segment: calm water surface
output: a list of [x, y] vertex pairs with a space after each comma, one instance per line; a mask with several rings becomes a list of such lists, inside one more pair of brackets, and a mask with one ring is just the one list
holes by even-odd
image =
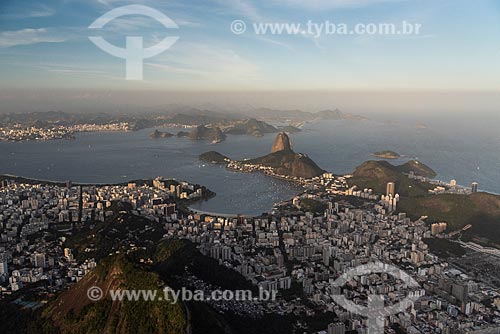
[[[160, 175], [205, 185], [218, 194], [214, 199], [193, 206], [199, 209], [216, 212], [254, 214], [268, 211], [275, 202], [290, 198], [301, 188], [286, 181], [273, 179], [260, 174], [245, 174], [228, 171], [224, 167], [207, 164], [198, 160], [198, 155], [209, 150], [216, 150], [234, 159], [250, 158], [268, 153], [275, 137], [272, 133], [261, 138], [249, 136], [229, 136], [225, 142], [214, 145], [208, 142], [188, 140], [184, 138], [150, 139], [151, 128], [135, 132], [123, 133], [82, 133], [73, 141], [22, 142], [18, 143], [0, 142], [0, 173], [8, 173], [29, 177], [53, 180], [72, 180], [76, 182], [120, 182], [140, 178], [153, 178]], [[454, 178], [461, 184], [467, 185], [477, 180], [483, 190], [500, 193], [500, 131], [492, 125], [493, 120], [489, 118], [434, 118], [425, 122], [428, 128], [422, 129], [415, 126], [418, 119], [405, 119], [394, 122], [391, 115], [382, 115], [369, 121], [334, 121], [306, 124], [302, 132], [291, 136], [295, 151], [306, 153], [323, 168], [336, 173], [349, 173], [362, 162], [373, 158], [371, 153], [381, 150], [393, 150], [405, 156], [393, 163], [402, 163], [411, 158], [417, 158], [437, 171], [439, 179], [447, 180]], [[174, 133], [181, 129], [164, 129]]]

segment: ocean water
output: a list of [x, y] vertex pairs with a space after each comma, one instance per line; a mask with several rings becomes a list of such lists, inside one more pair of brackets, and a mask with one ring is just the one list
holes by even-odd
[[[198, 155], [209, 150], [215, 150], [235, 159], [249, 158], [263, 155], [269, 152], [276, 135], [270, 134], [260, 138], [249, 136], [229, 136], [225, 142], [214, 144], [203, 141], [193, 141], [184, 138], [150, 139], [151, 128], [135, 132], [121, 133], [81, 133], [72, 141], [63, 140], [40, 142], [0, 142], [0, 172], [41, 179], [96, 183], [120, 182], [141, 178], [153, 178], [160, 175], [205, 185], [218, 194], [215, 198], [196, 204], [195, 208], [213, 212], [255, 214], [268, 211], [275, 202], [288, 199], [301, 189], [296, 185], [259, 174], [245, 174], [228, 171], [224, 167], [205, 163], [198, 160]], [[308, 154], [320, 167], [335, 173], [350, 173], [362, 162], [374, 158], [371, 153], [381, 150], [393, 150], [405, 156], [391, 163], [402, 163], [411, 158], [417, 158], [438, 172], [438, 178], [447, 181], [453, 178], [465, 186], [476, 180], [481, 190], [500, 193], [500, 131], [497, 126], [499, 120], [495, 115], [477, 117], [460, 115], [420, 118], [405, 118], [382, 114], [365, 121], [332, 121], [305, 124], [301, 133], [290, 135], [296, 151]], [[416, 123], [424, 121], [426, 128], [415, 127]], [[179, 129], [163, 129], [176, 134]]]

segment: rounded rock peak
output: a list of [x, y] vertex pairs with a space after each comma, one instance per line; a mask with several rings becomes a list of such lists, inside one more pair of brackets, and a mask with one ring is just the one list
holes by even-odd
[[293, 149], [289, 136], [284, 132], [279, 132], [272, 146], [271, 154], [279, 151], [293, 151]]

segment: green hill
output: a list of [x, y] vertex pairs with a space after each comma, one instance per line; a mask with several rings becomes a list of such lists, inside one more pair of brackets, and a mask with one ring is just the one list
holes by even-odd
[[160, 240], [163, 234], [163, 228], [161, 224], [147, 219], [141, 216], [132, 214], [130, 205], [120, 204], [114, 202], [110, 209], [114, 211], [113, 215], [107, 218], [105, 222], [97, 222], [94, 228], [90, 228], [86, 226], [75, 232], [73, 236], [66, 241], [65, 246], [72, 249], [77, 260], [82, 261], [88, 258], [94, 258], [98, 262], [102, 259], [106, 258], [108, 255], [117, 251], [122, 252], [129, 248], [129, 244], [133, 243], [138, 247], [143, 247], [148, 250], [156, 243]]
[[436, 172], [426, 165], [417, 160], [411, 160], [406, 163], [397, 167], [401, 172], [409, 174], [411, 172], [412, 172], [416, 175], [428, 178], [433, 178], [437, 176]]
[[474, 193], [469, 195], [445, 194], [422, 197], [409, 200], [402, 200], [400, 204], [400, 211], [409, 213], [416, 217], [421, 216], [429, 216], [430, 221], [443, 221], [448, 223], [448, 229], [451, 231], [460, 229], [469, 224], [473, 226], [463, 234], [469, 238], [479, 237], [500, 244], [500, 196], [487, 193]]
[[373, 189], [376, 193], [385, 194], [386, 190], [386, 186], [388, 182], [396, 182], [396, 192], [403, 196], [408, 197], [423, 196], [428, 194], [428, 190], [433, 188], [431, 185], [415, 180], [409, 178], [403, 174], [403, 166], [395, 166], [386, 161], [366, 161], [354, 170], [353, 177], [350, 181], [350, 185], [357, 185], [359, 189], [369, 188]]
[[225, 164], [229, 162], [230, 160], [229, 158], [216, 151], [210, 151], [202, 154], [199, 157], [200, 160], [205, 161], [212, 163], [219, 164]]
[[[187, 322], [182, 305], [158, 300], [152, 301], [139, 300], [135, 301], [112, 301], [109, 295], [109, 290], [125, 289], [148, 290], [156, 291], [158, 296], [163, 296], [162, 283], [157, 274], [145, 270], [139, 266], [131, 263], [122, 256], [108, 258], [100, 263], [98, 267], [88, 274], [79, 282], [63, 293], [44, 310], [42, 319], [49, 322], [62, 333], [97, 333], [148, 333], [155, 334], [162, 333], [175, 334], [184, 333]], [[105, 293], [105, 297], [96, 302], [91, 301], [87, 296], [88, 289], [97, 286]]]
[[356, 185], [360, 188], [372, 188], [377, 194], [385, 194], [387, 182], [396, 182], [396, 192], [401, 195], [398, 211], [405, 212], [414, 218], [418, 218], [422, 216], [428, 216], [430, 222], [447, 222], [449, 232], [461, 229], [468, 224], [473, 226], [462, 234], [464, 239], [479, 238], [479, 241], [490, 242], [500, 245], [500, 196], [487, 193], [474, 193], [469, 195], [455, 194], [447, 194], [431, 195], [427, 191], [435, 187], [429, 183], [411, 179], [405, 174], [412, 170], [415, 174], [427, 177], [432, 177], [436, 175], [434, 171], [423, 163], [416, 161], [411, 161], [403, 165], [395, 166], [385, 161], [368, 161], [356, 168], [349, 182], [350, 185]]

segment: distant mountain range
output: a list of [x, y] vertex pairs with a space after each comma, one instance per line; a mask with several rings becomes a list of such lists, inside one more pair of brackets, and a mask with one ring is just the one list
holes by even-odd
[[347, 113], [345, 113], [338, 109], [329, 109], [316, 112], [308, 112], [300, 110], [282, 110], [266, 108], [258, 108], [245, 111], [245, 115], [268, 121], [295, 122], [299, 122], [319, 120], [367, 120], [368, 118], [364, 116]]
[[216, 125], [222, 127], [233, 127], [227, 131], [237, 133], [258, 134], [272, 132], [272, 125], [259, 123], [263, 121], [276, 122], [297, 123], [318, 120], [363, 120], [368, 119], [363, 116], [344, 113], [338, 109], [330, 110], [324, 110], [314, 113], [297, 110], [279, 110], [263, 108], [247, 110], [243, 113], [239, 112], [224, 112], [209, 110], [202, 110], [194, 108], [183, 108], [179, 109], [149, 112], [125, 113], [106, 113], [102, 112], [86, 113], [76, 113], [57, 111], [0, 114], [0, 127], [7, 127], [17, 124], [25, 126], [32, 126], [44, 128], [56, 126], [67, 126], [83, 124], [94, 124], [129, 123], [132, 130], [155, 127], [167, 124], [198, 125]]
[[[181, 131], [177, 134], [177, 137], [186, 137], [195, 140], [211, 140], [216, 143], [226, 140], [226, 134], [237, 135], [251, 135], [259, 137], [269, 133], [275, 133], [279, 131], [277, 128], [263, 121], [260, 121], [252, 118], [248, 119], [228, 122], [230, 124], [223, 126], [218, 126], [214, 124], [210, 125], [198, 125], [189, 132]], [[174, 135], [167, 132], [163, 132], [156, 130], [149, 136], [154, 139], [174, 137]], [[300, 132], [300, 129], [292, 126], [286, 126], [281, 129], [281, 131]]]

